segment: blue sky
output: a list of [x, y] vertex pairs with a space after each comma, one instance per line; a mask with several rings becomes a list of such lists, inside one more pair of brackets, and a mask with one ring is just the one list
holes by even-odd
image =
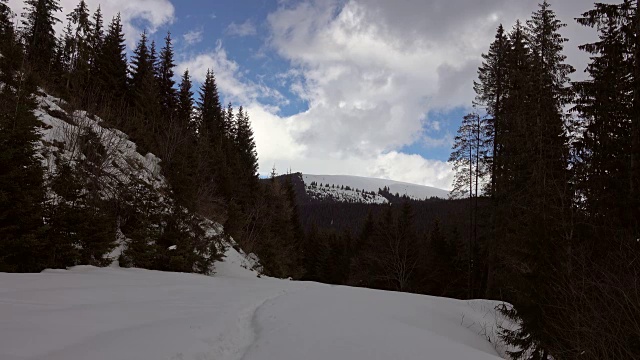
[[[202, 80], [208, 67], [215, 72], [223, 99], [248, 109], [255, 130], [261, 173], [268, 173], [274, 165], [279, 172], [290, 170], [313, 174], [343, 174], [380, 177], [446, 188], [450, 187], [452, 176], [451, 166], [447, 162], [453, 138], [462, 116], [468, 111], [473, 99], [472, 83], [483, 52], [487, 49], [500, 22], [509, 28], [517, 18], [526, 19], [536, 7], [538, 0], [398, 0], [243, 0], [227, 1], [163, 0], [86, 0], [92, 10], [100, 3], [108, 18], [122, 12], [129, 44], [133, 45], [141, 29], [149, 29], [152, 38], [161, 44], [167, 31], [171, 31], [174, 40], [179, 72], [188, 68], [197, 82]], [[575, 48], [592, 35], [570, 20], [586, 9], [583, 0], [564, 0], [556, 6], [560, 17], [570, 24], [565, 34], [575, 41], [566, 46], [570, 61], [580, 70], [587, 58]], [[66, 14], [77, 4], [77, 0], [60, 0]], [[23, 5], [21, 0], [9, 0], [15, 11]]]

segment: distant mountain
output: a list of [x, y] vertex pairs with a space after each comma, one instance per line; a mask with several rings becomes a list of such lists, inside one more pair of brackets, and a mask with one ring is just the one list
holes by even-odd
[[381, 203], [394, 202], [395, 198], [406, 196], [414, 200], [423, 200], [433, 198], [447, 199], [449, 192], [445, 190], [427, 186], [408, 183], [384, 179], [342, 175], [319, 175], [303, 174], [302, 177], [307, 195], [314, 199], [320, 200], [324, 199], [342, 202]]
[[[420, 234], [426, 232], [437, 218], [446, 232], [452, 232], [454, 228], [463, 229], [467, 227], [468, 212], [467, 202], [463, 200], [448, 200], [448, 191], [443, 189], [383, 179], [341, 175], [309, 175], [298, 173], [279, 175], [275, 179], [282, 183], [290, 182], [295, 190], [302, 225], [308, 231], [314, 226], [320, 229], [333, 230], [340, 232], [347, 230], [354, 234], [359, 232], [368, 213], [379, 215], [389, 203], [398, 208], [408, 200], [412, 207], [416, 220], [416, 228]], [[268, 178], [261, 181], [270, 181]]]

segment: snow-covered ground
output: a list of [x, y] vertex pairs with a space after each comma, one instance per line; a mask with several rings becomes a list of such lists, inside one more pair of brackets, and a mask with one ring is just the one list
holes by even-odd
[[379, 204], [388, 203], [388, 200], [375, 192], [374, 193], [361, 191], [360, 189], [350, 188], [346, 188], [342, 185], [327, 186], [313, 183], [305, 183], [305, 191], [312, 199], [329, 200], [340, 202], [375, 204]]
[[463, 360], [499, 359], [498, 354], [487, 338], [495, 338], [495, 303], [481, 300], [460, 301], [441, 298], [257, 277], [255, 272], [245, 269], [246, 259], [229, 247], [227, 260], [217, 265], [218, 274], [214, 277], [133, 269], [78, 267], [68, 270], [49, 270], [39, 274], [0, 274], [0, 360], [44, 359], [49, 360], [161, 360], [240, 360], [414, 359]]
[[337, 175], [317, 175], [303, 174], [303, 179], [307, 189], [312, 182], [324, 185], [328, 184], [333, 185], [339, 188], [348, 186], [354, 190], [359, 189], [368, 192], [374, 191], [377, 195], [378, 190], [387, 186], [392, 194], [406, 195], [412, 198], [421, 200], [432, 197], [437, 197], [445, 199], [448, 198], [449, 191], [432, 187], [395, 181], [391, 180], [353, 176]]

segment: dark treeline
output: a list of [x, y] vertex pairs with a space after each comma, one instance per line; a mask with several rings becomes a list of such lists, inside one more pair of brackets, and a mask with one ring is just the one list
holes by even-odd
[[[385, 204], [372, 204], [336, 201], [331, 199], [314, 199], [306, 193], [301, 173], [283, 175], [276, 178], [282, 185], [290, 184], [296, 193], [300, 223], [305, 232], [301, 247], [301, 279], [328, 283], [460, 298], [468, 298], [484, 292], [483, 287], [486, 282], [486, 271], [471, 272], [470, 261], [475, 261], [478, 268], [486, 269], [487, 265], [485, 261], [489, 229], [481, 225], [477, 231], [478, 246], [471, 248], [468, 241], [470, 228], [468, 200], [456, 200], [432, 199], [420, 200], [389, 193], [388, 189], [379, 189], [378, 193], [390, 201]], [[485, 198], [478, 201], [478, 209], [481, 216], [489, 216], [489, 200]]]
[[[14, 28], [14, 18], [5, 0], [0, 0], [0, 66], [2, 107], [0, 129], [0, 271], [26, 272], [84, 264], [103, 266], [111, 260], [106, 256], [116, 247], [116, 238], [122, 238], [124, 247], [119, 260], [121, 265], [163, 270], [208, 273], [221, 254], [221, 236], [231, 235], [245, 251], [255, 253], [261, 258], [266, 274], [285, 277], [297, 272], [297, 226], [292, 191], [276, 183], [261, 184], [258, 179], [257, 154], [249, 117], [242, 107], [223, 106], [212, 68], [199, 89], [194, 89], [189, 71], [183, 72], [177, 84], [172, 40], [169, 32], [159, 46], [143, 32], [128, 60], [121, 16], [117, 15], [106, 24], [99, 7], [92, 12], [82, 0], [67, 16], [63, 34], [56, 34], [54, 27], [62, 21], [55, 16], [62, 10], [57, 0], [26, 0], [20, 27]], [[103, 118], [103, 127], [114, 127], [126, 133], [141, 153], [151, 152], [161, 158], [161, 170], [168, 183], [161, 190], [140, 179], [110, 187], [107, 197], [104, 183], [109, 174], [99, 164], [106, 162], [110, 151], [91, 127], [80, 127], [74, 139], [80, 146], [82, 156], [72, 159], [58, 156], [53, 171], [46, 175], [37, 155], [37, 128], [42, 126], [33, 114], [38, 86], [63, 99], [66, 113], [51, 110], [49, 114], [74, 123], [66, 114], [81, 109]], [[206, 218], [224, 225], [224, 235], [207, 231]]]

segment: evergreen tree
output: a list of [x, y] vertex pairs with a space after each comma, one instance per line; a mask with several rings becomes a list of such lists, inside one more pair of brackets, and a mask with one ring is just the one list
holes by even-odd
[[92, 17], [91, 28], [88, 38], [88, 44], [90, 55], [89, 59], [90, 75], [94, 79], [98, 74], [98, 63], [101, 49], [104, 43], [105, 38], [104, 27], [104, 22], [101, 8], [99, 5]]
[[[593, 55], [587, 70], [592, 78], [575, 84], [579, 97], [575, 108], [584, 122], [584, 135], [578, 146], [583, 165], [579, 167], [581, 182], [581, 190], [585, 195], [593, 220], [609, 225], [613, 228], [620, 228], [620, 221], [631, 216], [628, 189], [624, 181], [619, 181], [619, 176], [624, 179], [630, 179], [631, 131], [630, 107], [632, 100], [631, 84], [629, 78], [628, 68], [625, 64], [625, 45], [622, 26], [619, 25], [617, 6], [600, 4], [593, 10], [584, 14], [578, 21], [587, 26], [600, 26], [600, 41], [579, 47]], [[618, 174], [614, 178], [611, 174]]]
[[22, 34], [25, 47], [25, 51], [27, 59], [32, 69], [44, 77], [50, 72], [52, 61], [54, 57], [56, 46], [55, 25], [61, 21], [55, 17], [55, 13], [61, 10], [58, 0], [25, 0], [25, 5], [22, 23]]
[[[513, 44], [508, 59], [510, 83], [509, 94], [505, 106], [509, 133], [505, 140], [507, 179], [505, 184], [510, 191], [497, 201], [505, 201], [499, 205], [511, 214], [518, 213], [517, 217], [511, 216], [499, 235], [510, 244], [505, 255], [512, 291], [508, 299], [514, 305], [513, 309], [504, 313], [521, 321], [521, 328], [515, 331], [505, 330], [505, 340], [519, 349], [510, 353], [513, 358], [547, 359], [547, 349], [556, 341], [554, 334], [548, 330], [550, 316], [557, 308], [552, 279], [559, 273], [567, 271], [567, 250], [571, 244], [570, 231], [567, 227], [567, 217], [572, 205], [572, 195], [569, 187], [568, 158], [568, 143], [566, 135], [564, 107], [572, 99], [567, 76], [573, 71], [572, 67], [564, 63], [563, 43], [568, 41], [557, 33], [564, 25], [555, 16], [545, 0], [528, 23], [526, 30], [516, 26], [512, 39]], [[527, 204], [526, 210], [521, 208], [521, 204]]]
[[474, 83], [474, 89], [476, 93], [476, 102], [480, 105], [485, 106], [489, 116], [485, 119], [484, 126], [486, 143], [488, 150], [483, 161], [488, 164], [486, 171], [490, 173], [491, 181], [486, 184], [491, 187], [487, 193], [493, 196], [496, 185], [495, 175], [497, 172], [496, 167], [499, 167], [499, 156], [500, 132], [501, 130], [500, 123], [503, 113], [503, 104], [506, 96], [507, 84], [507, 71], [505, 58], [509, 45], [509, 41], [502, 25], [499, 25], [495, 39], [491, 45], [488, 53], [482, 55], [484, 61], [478, 71], [478, 81]]
[[[50, 257], [49, 266], [53, 268], [64, 268], [77, 265], [105, 266], [110, 264], [112, 259], [105, 257], [115, 248], [116, 230], [116, 219], [109, 209], [108, 201], [101, 198], [98, 192], [91, 189], [91, 175], [88, 171], [90, 166], [89, 162], [79, 164], [66, 160], [58, 160], [55, 173], [50, 178], [49, 185], [56, 197], [48, 201], [45, 214], [48, 226], [47, 239], [50, 246]], [[84, 134], [83, 137], [92, 136], [97, 140], [94, 134]], [[92, 151], [86, 147], [83, 152]], [[100, 143], [97, 141], [84, 144]]]
[[0, 271], [19, 272], [38, 272], [48, 266], [48, 247], [44, 238], [46, 227], [43, 221], [43, 207], [45, 192], [43, 181], [43, 169], [36, 155], [36, 142], [40, 139], [36, 129], [39, 123], [32, 111], [37, 107], [32, 94], [36, 91], [36, 84], [33, 78], [28, 72], [21, 76], [17, 76], [18, 71], [25, 71], [21, 68], [22, 52], [16, 40], [12, 35], [13, 31], [12, 24], [1, 24], [4, 38], [0, 44], [2, 53], [0, 57], [0, 95]]
[[225, 112], [225, 128], [226, 136], [229, 140], [231, 142], [237, 145], [237, 125], [236, 117], [234, 114], [232, 103], [228, 103], [227, 108]]
[[239, 153], [240, 164], [239, 175], [242, 185], [242, 191], [246, 195], [243, 200], [243, 204], [248, 205], [251, 198], [256, 196], [258, 189], [258, 160], [254, 135], [248, 114], [240, 107], [236, 116], [235, 121], [236, 128], [235, 135], [236, 148]]
[[131, 135], [145, 148], [149, 151], [153, 151], [157, 145], [157, 136], [161, 124], [158, 120], [159, 111], [158, 106], [158, 93], [156, 85], [156, 72], [155, 68], [156, 60], [154, 52], [148, 47], [148, 39], [146, 31], [144, 31], [133, 53], [131, 61], [131, 71], [129, 91], [131, 108], [135, 115], [135, 119], [130, 126]]
[[67, 16], [69, 26], [72, 32], [71, 34], [67, 34], [68, 40], [68, 58], [69, 62], [66, 67], [69, 73], [67, 79], [66, 88], [71, 90], [78, 94], [84, 94], [88, 80], [89, 82], [91, 55], [91, 35], [93, 24], [91, 23], [89, 10], [84, 0], [81, 0], [77, 7]]
[[94, 80], [97, 84], [98, 90], [101, 95], [103, 105], [111, 102], [115, 105], [123, 101], [128, 90], [126, 49], [122, 22], [120, 14], [117, 14], [112, 20], [108, 28], [96, 62], [96, 75]]
[[453, 264], [453, 259], [455, 252], [453, 245], [448, 241], [442, 231], [440, 222], [437, 218], [432, 225], [428, 235], [428, 243], [426, 259], [426, 273], [428, 277], [428, 281], [427, 288], [430, 294], [441, 296], [446, 296], [451, 294], [453, 280], [456, 276]]
[[164, 46], [161, 50], [158, 63], [158, 91], [162, 116], [168, 121], [174, 120], [172, 112], [176, 109], [177, 103], [177, 93], [175, 87], [175, 81], [173, 80], [175, 67], [173, 47], [170, 33], [167, 33]]
[[200, 99], [197, 104], [200, 118], [199, 133], [209, 137], [214, 142], [222, 136], [223, 121], [222, 116], [222, 109], [216, 84], [214, 75], [212, 71], [208, 70], [204, 82], [201, 87], [199, 95], [200, 95]]
[[188, 128], [192, 126], [194, 108], [194, 104], [191, 77], [190, 76], [188, 68], [183, 74], [179, 86], [178, 96], [177, 111], [176, 117], [183, 127]]

